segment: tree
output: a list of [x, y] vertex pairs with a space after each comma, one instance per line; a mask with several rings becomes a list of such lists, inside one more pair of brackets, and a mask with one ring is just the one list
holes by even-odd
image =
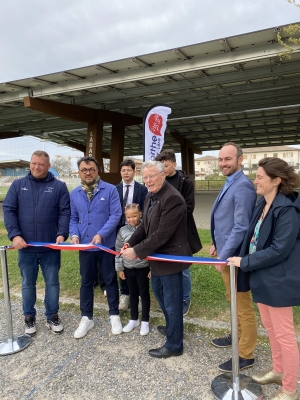
[[72, 171], [71, 165], [71, 161], [69, 157], [56, 156], [56, 158], [51, 161], [51, 166], [62, 176], [70, 176]]
[[[280, 29], [277, 33], [277, 39], [280, 44], [285, 48], [282, 52], [278, 54], [279, 60], [282, 61], [286, 58], [291, 59], [292, 54], [294, 50], [289, 44], [285, 42], [285, 38], [283, 38]], [[300, 38], [296, 38], [295, 35], [300, 32], [300, 25], [298, 24], [292, 24], [287, 27], [283, 28], [283, 33], [289, 35], [288, 40], [291, 43], [296, 45], [300, 45]], [[287, 0], [289, 3], [295, 6], [300, 8], [300, 4], [295, 1], [297, 0]]]

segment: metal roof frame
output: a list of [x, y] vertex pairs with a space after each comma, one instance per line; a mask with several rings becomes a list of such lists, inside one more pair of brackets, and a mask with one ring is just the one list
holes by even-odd
[[[168, 132], [174, 132], [190, 142], [201, 151], [218, 149], [225, 141], [234, 141], [245, 147], [257, 147], [283, 145], [300, 143], [300, 90], [300, 48], [292, 45], [294, 50], [291, 60], [280, 61], [278, 55], [283, 49], [277, 41], [278, 26], [263, 30], [140, 56], [0, 84], [0, 138], [4, 138], [8, 135], [31, 135], [63, 144], [86, 145], [86, 124], [67, 120], [24, 108], [23, 99], [28, 96], [53, 100], [59, 102], [119, 112], [135, 116], [142, 117], [149, 106], [155, 103], [168, 103], [172, 109], [165, 137], [165, 147], [171, 147], [180, 152], [180, 146]], [[124, 155], [143, 154], [142, 125], [126, 126], [125, 135]], [[103, 151], [110, 154], [111, 125], [105, 124], [103, 136]]]

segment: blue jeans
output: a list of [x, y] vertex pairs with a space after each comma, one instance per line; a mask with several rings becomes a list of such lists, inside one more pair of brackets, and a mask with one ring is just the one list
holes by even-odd
[[50, 319], [52, 315], [58, 312], [59, 308], [59, 291], [60, 293], [59, 276], [60, 262], [61, 252], [57, 250], [42, 252], [30, 252], [22, 250], [18, 250], [18, 263], [22, 278], [22, 293], [23, 311], [24, 315], [30, 315], [34, 317], [36, 316], [36, 310], [34, 306], [36, 301], [36, 283], [38, 275], [39, 267], [40, 266], [45, 282], [45, 294], [44, 301], [46, 318]]
[[190, 273], [190, 268], [189, 268], [182, 271], [183, 277], [183, 300], [190, 300], [192, 285]]
[[167, 339], [164, 346], [168, 349], [175, 352], [179, 352], [183, 350], [183, 317], [182, 310], [183, 296], [182, 271], [174, 274], [159, 276], [151, 275], [152, 285], [152, 289], [163, 312], [166, 320], [167, 334]]
[[80, 300], [80, 305], [81, 315], [91, 318], [93, 315], [94, 299], [94, 284], [97, 271], [97, 263], [105, 283], [110, 315], [119, 315], [119, 296], [117, 278], [115, 270], [115, 256], [107, 252], [101, 250], [99, 251], [79, 251], [80, 273], [81, 277]]

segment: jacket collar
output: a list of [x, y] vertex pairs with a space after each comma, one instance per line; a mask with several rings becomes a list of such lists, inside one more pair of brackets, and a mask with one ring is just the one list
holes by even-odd
[[54, 179], [55, 179], [53, 174], [50, 172], [48, 172], [46, 177], [42, 179], [38, 179], [33, 176], [29, 170], [29, 172], [27, 176], [29, 178], [35, 181], [40, 182], [48, 182]]

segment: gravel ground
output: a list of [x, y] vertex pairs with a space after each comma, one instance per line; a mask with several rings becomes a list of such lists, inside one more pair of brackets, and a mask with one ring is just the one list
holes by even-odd
[[[211, 389], [212, 380], [220, 374], [217, 365], [231, 357], [231, 349], [217, 349], [209, 343], [216, 333], [213, 328], [224, 328], [225, 324], [220, 324], [216, 321], [194, 321], [196, 328], [194, 333], [185, 333], [183, 356], [169, 359], [156, 359], [148, 356], [148, 350], [164, 345], [164, 340], [153, 325], [148, 336], [140, 336], [138, 328], [128, 334], [112, 336], [107, 311], [100, 307], [100, 317], [95, 318], [95, 326], [84, 339], [74, 340], [73, 335], [81, 316], [65, 312], [59, 313], [65, 328], [63, 335], [53, 335], [46, 327], [42, 308], [38, 308], [37, 321], [37, 333], [29, 347], [20, 352], [0, 358], [1, 398], [7, 400], [30, 399], [120, 399], [129, 398], [133, 400], [152, 399], [210, 400], [214, 398]], [[253, 369], [242, 371], [246, 375], [265, 371], [270, 362], [270, 349], [262, 345], [256, 348], [256, 363]], [[14, 334], [23, 334], [23, 318], [20, 300], [13, 300], [12, 306]], [[0, 337], [5, 338], [5, 315], [4, 302], [0, 299], [0, 318], [1, 324]], [[264, 398], [269, 400], [278, 388], [277, 384], [263, 387]], [[211, 329], [200, 329], [198, 325], [211, 326]], [[193, 319], [185, 318], [185, 322], [193, 323]], [[127, 322], [122, 315], [123, 323]]]

